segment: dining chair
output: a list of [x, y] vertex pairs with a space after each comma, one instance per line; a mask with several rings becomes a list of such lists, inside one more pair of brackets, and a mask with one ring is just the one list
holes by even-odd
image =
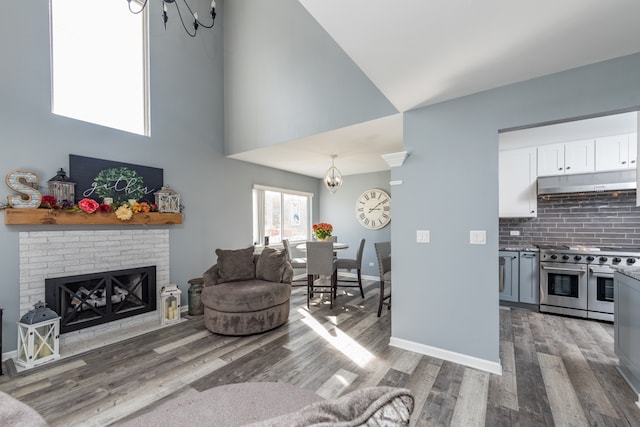
[[[337, 258], [337, 269], [356, 270], [357, 274], [357, 280], [339, 279], [338, 277], [338, 287], [359, 287], [362, 298], [364, 298], [364, 293], [362, 285], [361, 272], [361, 268], [362, 262], [363, 252], [365, 245], [365, 240], [366, 239], [362, 238], [358, 249], [357, 254], [355, 259], [345, 258]], [[341, 282], [350, 282], [357, 283], [357, 285], [342, 285]]]
[[[309, 308], [310, 299], [313, 295], [316, 288], [326, 291], [328, 289], [330, 293], [330, 308], [333, 308], [333, 301], [335, 298], [337, 274], [337, 264], [333, 254], [333, 242], [327, 241], [306, 241], [307, 253], [307, 308]], [[326, 280], [326, 277], [330, 277], [329, 285], [320, 283], [316, 286], [315, 281], [317, 276], [320, 281]]]
[[[287, 257], [289, 262], [294, 270], [297, 269], [306, 269], [307, 265], [307, 258], [292, 258], [291, 246], [290, 245], [288, 239], [282, 239], [283, 246], [287, 251]], [[300, 282], [306, 279], [299, 279], [298, 280], [294, 280], [291, 282]], [[301, 285], [296, 285], [299, 286]]]
[[[380, 293], [378, 312], [377, 314], [380, 318], [383, 305], [386, 304], [390, 310], [391, 306], [391, 243], [387, 241], [385, 242], [378, 242], [374, 243], [379, 269]], [[385, 294], [385, 283], [389, 283], [389, 290], [388, 294]]]

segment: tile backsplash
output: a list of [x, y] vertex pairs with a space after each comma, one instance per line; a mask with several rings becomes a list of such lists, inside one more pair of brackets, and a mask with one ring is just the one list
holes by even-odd
[[[502, 218], [499, 223], [499, 238], [500, 246], [519, 246], [537, 244], [559, 245], [561, 244], [576, 245], [624, 247], [640, 247], [640, 207], [636, 207], [636, 191], [632, 190], [619, 192], [574, 194], [545, 196], [538, 198], [538, 218]], [[510, 231], [519, 231], [520, 236], [511, 236]]]

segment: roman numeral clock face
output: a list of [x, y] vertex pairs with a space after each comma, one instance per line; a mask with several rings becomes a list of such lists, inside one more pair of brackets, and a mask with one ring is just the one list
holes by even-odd
[[369, 229], [380, 229], [386, 226], [391, 221], [391, 200], [389, 194], [382, 190], [378, 189], [371, 189], [362, 193], [356, 201], [355, 210], [356, 217], [361, 225]]

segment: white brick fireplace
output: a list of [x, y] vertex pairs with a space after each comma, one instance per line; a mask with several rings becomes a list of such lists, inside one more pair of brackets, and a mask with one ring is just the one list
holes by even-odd
[[[77, 230], [55, 231], [32, 231], [19, 233], [20, 292], [20, 316], [32, 309], [34, 304], [39, 301], [45, 301], [45, 279], [107, 271], [118, 270], [156, 265], [156, 293], [157, 298], [161, 288], [169, 283], [169, 231], [165, 229], [124, 229], [122, 230]], [[128, 337], [160, 326], [157, 312], [147, 313], [68, 333], [61, 335], [61, 355], [67, 350], [67, 354], [95, 347], [94, 341], [104, 344]]]

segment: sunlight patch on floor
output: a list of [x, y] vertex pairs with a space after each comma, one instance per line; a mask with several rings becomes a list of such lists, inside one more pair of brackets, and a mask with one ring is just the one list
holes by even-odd
[[350, 359], [360, 367], [363, 367], [375, 359], [375, 356], [337, 327], [335, 327], [330, 331], [326, 330], [308, 311], [301, 309], [297, 309], [303, 316], [302, 322], [308, 326], [331, 345]]

